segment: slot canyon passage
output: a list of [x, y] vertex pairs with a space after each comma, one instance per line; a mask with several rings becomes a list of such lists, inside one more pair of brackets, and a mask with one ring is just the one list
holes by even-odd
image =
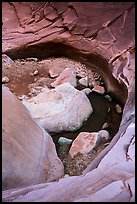
[[82, 2], [2, 2], [2, 202], [135, 202], [135, 197], [135, 6], [133, 2]]

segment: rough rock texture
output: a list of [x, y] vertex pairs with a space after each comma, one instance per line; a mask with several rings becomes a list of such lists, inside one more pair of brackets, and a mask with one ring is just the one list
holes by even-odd
[[86, 132], [81, 132], [76, 138], [73, 142], [71, 147], [69, 151], [70, 156], [73, 157], [78, 153], [84, 154], [83, 155], [88, 153], [90, 152], [100, 145], [100, 144], [108, 141], [109, 139], [109, 132], [105, 130], [101, 130], [98, 132], [90, 132], [92, 133]]
[[53, 83], [51, 83], [52, 88], [53, 87], [57, 87], [57, 86], [62, 84], [66, 82], [69, 82], [72, 86], [76, 87], [77, 86], [76, 75], [73, 71], [73, 70], [69, 68], [65, 68], [67, 69], [64, 69]]
[[134, 141], [135, 137], [135, 127], [134, 123], [135, 117], [135, 58], [134, 54], [135, 42], [135, 7], [134, 2], [55, 2], [2, 2], [2, 51], [8, 55], [13, 59], [20, 57], [41, 57], [60, 56], [64, 55], [79, 60], [87, 65], [96, 69], [103, 79], [105, 83], [107, 91], [123, 103], [126, 103], [123, 112], [122, 120], [118, 132], [110, 143], [87, 168], [81, 176], [75, 176], [61, 179], [57, 182], [40, 184], [26, 188], [3, 191], [3, 201], [41, 201], [45, 202], [52, 201], [68, 201], [86, 201], [93, 202], [97, 201], [106, 202], [135, 202], [135, 164], [134, 157], [135, 145]]
[[9, 57], [5, 54], [2, 54], [2, 66], [7, 67], [5, 68], [10, 67], [11, 64], [15, 62]]
[[96, 92], [103, 95], [105, 92], [105, 90], [103, 86], [96, 85], [96, 86], [91, 90]]
[[69, 151], [69, 153], [71, 156], [72, 157], [78, 153], [86, 154], [90, 152], [96, 145], [98, 138], [98, 134], [97, 132], [91, 133], [85, 132], [81, 132], [73, 142], [71, 147]]
[[56, 180], [61, 177], [64, 173], [64, 169], [63, 165], [61, 161], [58, 157], [56, 153], [55, 146], [50, 135], [46, 132], [33, 121], [28, 112], [28, 111], [17, 98], [13, 93], [11, 93], [7, 87], [2, 87], [2, 105], [3, 109], [2, 114], [2, 149], [2, 179], [3, 189], [10, 189], [16, 187], [27, 186], [33, 184]]
[[46, 131], [50, 132], [71, 131], [76, 130], [82, 126], [83, 122], [87, 120], [90, 115], [93, 111], [91, 104], [89, 100], [85, 94], [81, 91], [79, 91], [73, 87], [70, 83], [63, 83], [55, 88], [55, 89], [48, 90], [44, 92], [40, 93], [36, 96], [30, 99], [22, 101], [29, 111], [31, 115]]

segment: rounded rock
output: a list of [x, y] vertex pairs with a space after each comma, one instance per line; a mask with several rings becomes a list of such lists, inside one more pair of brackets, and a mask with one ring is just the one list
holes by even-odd
[[2, 83], [8, 83], [10, 81], [8, 77], [6, 76], [2, 78]]
[[115, 108], [117, 113], [120, 114], [122, 113], [122, 109], [120, 105], [116, 104]]
[[98, 137], [101, 137], [103, 142], [104, 140], [105, 142], [109, 140], [110, 138], [109, 132], [106, 130], [100, 130], [98, 133]]

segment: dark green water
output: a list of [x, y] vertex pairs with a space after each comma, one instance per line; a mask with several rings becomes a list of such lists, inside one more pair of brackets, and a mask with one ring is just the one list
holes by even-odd
[[[61, 137], [64, 137], [69, 138], [74, 140], [80, 132], [94, 132], [99, 131], [102, 127], [102, 126], [106, 121], [109, 125], [109, 127], [105, 129], [108, 130], [110, 134], [110, 137], [113, 138], [113, 137], [117, 132], [118, 131], [122, 116], [122, 114], [120, 114], [116, 113], [115, 109], [115, 105], [120, 103], [114, 99], [110, 102], [103, 96], [97, 93], [93, 92], [89, 94], [88, 97], [91, 103], [93, 108], [93, 112], [90, 116], [87, 121], [84, 122], [82, 127], [76, 131], [72, 132], [53, 133], [50, 133], [51, 137], [52, 135], [53, 140], [55, 143], [56, 144], [58, 139]], [[108, 112], [108, 108], [110, 108], [110, 112]], [[81, 108], [82, 110], [82, 107]]]

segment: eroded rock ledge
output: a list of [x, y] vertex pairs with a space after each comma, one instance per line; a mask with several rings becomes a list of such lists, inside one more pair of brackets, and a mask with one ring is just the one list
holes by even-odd
[[[51, 183], [45, 183], [18, 189], [3, 191], [3, 201], [38, 201], [42, 201], [46, 202], [51, 201], [69, 201], [73, 202], [78, 201], [86, 201], [135, 202], [135, 158], [134, 151], [135, 145], [134, 141], [135, 137], [135, 59], [134, 55], [135, 41], [135, 20], [134, 22], [135, 11], [134, 2], [119, 2], [115, 3], [101, 2], [97, 3], [93, 2], [2, 2], [2, 51], [13, 59], [29, 57], [38, 57], [65, 56], [84, 62], [88, 67], [93, 66], [102, 77], [107, 87], [107, 91], [111, 93], [123, 103], [126, 103], [123, 111], [123, 115], [119, 130], [111, 142], [84, 171], [83, 175], [59, 179], [61, 180]], [[108, 190], [113, 193], [107, 194]]]

